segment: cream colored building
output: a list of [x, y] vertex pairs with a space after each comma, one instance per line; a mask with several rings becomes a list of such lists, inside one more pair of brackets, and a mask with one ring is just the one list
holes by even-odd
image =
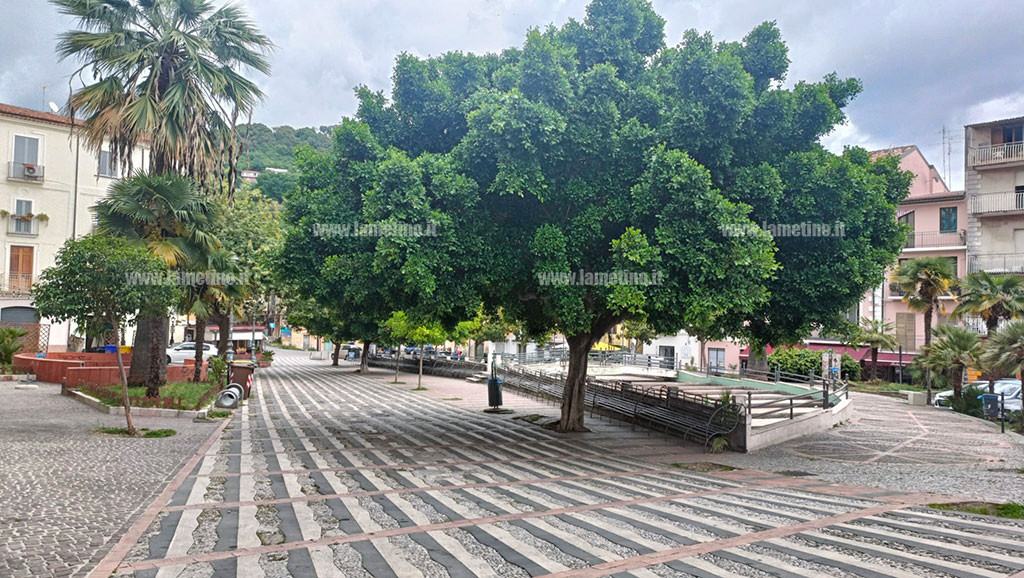
[[968, 226], [967, 231], [968, 263], [970, 272], [985, 271], [992, 273], [1024, 273], [1024, 117], [975, 124], [965, 127], [966, 160], [965, 171], [965, 185], [968, 204]]
[[[68, 118], [60, 115], [0, 104], [0, 172], [0, 238], [0, 321], [49, 324], [49, 350], [66, 349], [71, 329], [67, 323], [57, 324], [38, 319], [31, 302], [30, 288], [44, 269], [54, 264], [56, 254], [66, 240], [92, 232], [94, 218], [91, 208], [107, 194], [108, 187], [122, 172], [106, 150], [89, 150], [82, 139], [74, 134]], [[135, 170], [143, 168], [144, 154], [139, 152], [133, 160]]]

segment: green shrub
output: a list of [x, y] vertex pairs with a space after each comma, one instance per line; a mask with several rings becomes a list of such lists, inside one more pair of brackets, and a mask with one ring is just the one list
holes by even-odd
[[861, 379], [862, 369], [860, 363], [847, 353], [843, 353], [841, 357], [841, 371], [843, 378], [847, 380], [858, 381]]
[[983, 417], [983, 402], [980, 397], [986, 390], [973, 386], [964, 389], [960, 398], [953, 398], [950, 405], [954, 411], [975, 417]]
[[269, 349], [262, 352], [260, 360], [268, 363], [272, 361], [274, 356], [274, 351]]
[[27, 331], [23, 329], [14, 327], [0, 327], [0, 364], [5, 365], [12, 365], [14, 354], [21, 350], [23, 346], [19, 341], [20, 338], [27, 335]]
[[227, 375], [228, 365], [224, 359], [220, 357], [211, 357], [208, 361], [208, 377], [211, 382], [216, 385], [225, 385], [225, 379]]
[[775, 367], [779, 367], [780, 371], [801, 375], [808, 375], [812, 372], [817, 375], [821, 375], [822, 355], [820, 351], [797, 348], [785, 348], [776, 350], [768, 355], [767, 362], [770, 370], [774, 371]]

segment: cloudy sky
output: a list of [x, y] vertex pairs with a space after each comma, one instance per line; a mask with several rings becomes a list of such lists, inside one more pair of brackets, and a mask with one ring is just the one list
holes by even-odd
[[[845, 143], [875, 148], [917, 143], [936, 167], [943, 171], [942, 128], [953, 131], [950, 187], [962, 188], [963, 159], [962, 128], [965, 123], [1024, 115], [1024, 88], [1021, 55], [1024, 48], [1024, 11], [1015, 2], [976, 0], [971, 2], [946, 0], [848, 0], [840, 3], [816, 0], [654, 0], [655, 9], [667, 19], [667, 43], [676, 44], [686, 28], [712, 32], [718, 40], [737, 40], [763, 20], [776, 20], [791, 51], [789, 82], [817, 79], [830, 71], [862, 79], [866, 90], [849, 108], [850, 122], [827, 137], [825, 145], [838, 151]], [[275, 45], [273, 77], [260, 79], [268, 98], [254, 118], [269, 125], [317, 126], [334, 123], [355, 110], [352, 88], [360, 83], [389, 90], [392, 61], [402, 50], [423, 56], [454, 50], [485, 52], [520, 44], [527, 28], [584, 17], [586, 0], [240, 0]], [[0, 101], [42, 110], [48, 100], [62, 101], [67, 95], [67, 78], [73, 64], [57, 62], [54, 52], [55, 35], [72, 24], [43, 0], [4, 0], [6, 16], [0, 24]]]

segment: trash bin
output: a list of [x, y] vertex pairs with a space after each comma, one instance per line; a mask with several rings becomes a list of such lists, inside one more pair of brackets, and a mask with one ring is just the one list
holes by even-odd
[[498, 378], [492, 377], [487, 380], [488, 390], [488, 403], [489, 407], [495, 408], [499, 407], [503, 404], [502, 399], [502, 380]]
[[987, 418], [994, 418], [998, 419], [1001, 415], [1001, 396], [997, 394], [986, 393], [981, 395], [983, 406], [983, 415]]
[[252, 384], [253, 376], [255, 369], [255, 365], [250, 361], [240, 360], [242, 361], [234, 361], [229, 364], [229, 375], [228, 380], [229, 384], [238, 384], [244, 389], [245, 397], [249, 397]]

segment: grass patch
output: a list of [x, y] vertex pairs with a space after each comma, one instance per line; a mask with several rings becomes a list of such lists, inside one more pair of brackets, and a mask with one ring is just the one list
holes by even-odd
[[[140, 428], [134, 437], [151, 438], [164, 438], [176, 435], [176, 431], [172, 429], [165, 429], [151, 430], [148, 428]], [[95, 431], [102, 434], [124, 437], [133, 437], [128, 434], [127, 428], [123, 427], [98, 427]]]
[[1001, 504], [985, 502], [959, 502], [957, 503], [939, 503], [929, 504], [929, 507], [941, 510], [963, 512], [973, 514], [978, 514], [1010, 519], [1024, 519], [1024, 504], [1014, 502], [1010, 502]]
[[232, 416], [233, 412], [229, 410], [214, 410], [206, 412], [209, 418], [228, 418]]
[[680, 469], [704, 473], [711, 472], [717, 472], [734, 471], [736, 468], [730, 466], [709, 462], [697, 462], [693, 463], [672, 463], [671, 466], [675, 468]]
[[428, 389], [425, 387], [415, 387], [417, 388], [413, 388], [412, 391], [425, 391]]
[[[187, 409], [197, 409], [200, 397], [214, 386], [210, 383], [202, 382], [170, 382], [160, 389], [160, 397], [181, 398], [181, 407]], [[107, 387], [99, 388], [99, 391], [109, 392], [106, 394], [98, 394], [96, 389], [85, 393], [96, 396], [103, 404], [117, 408], [122, 405], [122, 397], [120, 384]], [[145, 396], [146, 388], [141, 387], [128, 387], [128, 396], [140, 398]]]
[[442, 398], [443, 401], [460, 401], [463, 399], [458, 397], [453, 397], [451, 398]]
[[517, 416], [511, 419], [525, 421], [529, 423], [535, 423], [540, 420], [545, 418], [545, 416], [538, 414], [530, 414], [526, 415]]
[[926, 391], [923, 386], [907, 384], [902, 384], [890, 382], [874, 381], [861, 382], [851, 383], [851, 391], [873, 393], [878, 393], [882, 392], [889, 393], [897, 393], [904, 390], [913, 391]]

